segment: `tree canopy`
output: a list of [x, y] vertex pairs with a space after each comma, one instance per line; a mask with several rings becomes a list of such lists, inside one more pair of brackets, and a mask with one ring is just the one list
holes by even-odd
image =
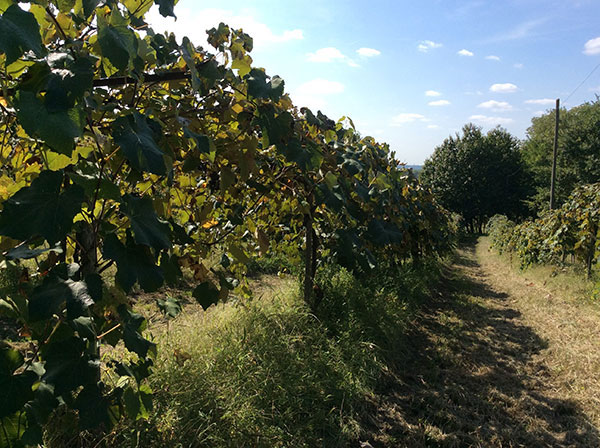
[[[556, 202], [559, 205], [565, 201], [577, 186], [600, 182], [600, 99], [585, 103], [570, 109], [560, 109], [559, 144], [557, 162], [557, 179], [555, 188]], [[532, 199], [532, 206], [535, 211], [546, 210], [549, 206], [549, 192], [552, 164], [555, 117], [555, 111], [551, 110], [539, 117], [533, 118], [532, 123], [527, 132], [527, 137], [523, 144], [523, 157], [528, 169], [532, 173], [535, 193]]]
[[514, 217], [523, 214], [525, 210], [524, 200], [527, 196], [528, 179], [522, 159], [519, 140], [500, 127], [483, 134], [481, 128], [469, 123], [462, 130], [462, 134], [448, 137], [425, 162], [420, 177], [423, 183], [431, 189], [442, 205], [449, 210], [460, 214], [469, 228], [480, 226], [489, 218], [499, 213]]

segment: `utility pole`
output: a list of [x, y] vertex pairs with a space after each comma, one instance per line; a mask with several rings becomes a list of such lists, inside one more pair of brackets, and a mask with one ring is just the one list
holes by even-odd
[[556, 99], [555, 122], [554, 144], [553, 147], [553, 154], [552, 175], [551, 179], [550, 202], [550, 210], [554, 209], [555, 186], [556, 178], [556, 167], [557, 161], [558, 141], [559, 125], [560, 105], [560, 99]]

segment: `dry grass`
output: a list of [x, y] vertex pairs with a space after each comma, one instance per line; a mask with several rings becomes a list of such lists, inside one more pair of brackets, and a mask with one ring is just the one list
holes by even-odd
[[[600, 312], [598, 306], [576, 298], [581, 285], [565, 285], [555, 278], [553, 286], [513, 270], [509, 263], [489, 251], [487, 241], [483, 239], [458, 252], [453, 268], [448, 272], [438, 297], [430, 301], [415, 320], [405, 340], [397, 342], [405, 361], [404, 366], [390, 373], [388, 382], [374, 401], [369, 440], [373, 446], [394, 447], [441, 446], [453, 447], [520, 447], [557, 446], [600, 447], [599, 381], [600, 359], [599, 344]], [[568, 292], [567, 298], [556, 295], [559, 290]]]
[[522, 312], [522, 320], [536, 329], [537, 333], [548, 343], [548, 348], [539, 355], [537, 361], [545, 365], [551, 378], [549, 384], [555, 397], [567, 397], [578, 402], [592, 425], [600, 427], [600, 324], [600, 304], [588, 300], [590, 285], [581, 277], [568, 272], [556, 274], [553, 267], [538, 267], [522, 272], [510, 268], [505, 259], [500, 258], [488, 249], [489, 243], [484, 237], [477, 246], [477, 256], [488, 275], [489, 283], [503, 288], [510, 294], [515, 308]]

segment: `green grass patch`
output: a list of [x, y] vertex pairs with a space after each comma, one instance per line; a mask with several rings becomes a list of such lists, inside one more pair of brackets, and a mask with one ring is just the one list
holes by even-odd
[[317, 277], [326, 295], [316, 315], [311, 313], [300, 298], [298, 283], [290, 278], [265, 277], [256, 284], [257, 298], [251, 301], [217, 305], [206, 312], [191, 306], [167, 326], [152, 329], [160, 351], [150, 383], [155, 394], [155, 406], [149, 421], [126, 427], [118, 427], [105, 442], [111, 446], [258, 447], [294, 447], [345, 446], [359, 439], [362, 431], [361, 422], [366, 411], [365, 400], [372, 392], [385, 368], [395, 361], [396, 347], [403, 337], [406, 323], [417, 304], [440, 274], [436, 265], [424, 265], [418, 268], [408, 266], [388, 268], [360, 281], [343, 268], [331, 266], [321, 270]]

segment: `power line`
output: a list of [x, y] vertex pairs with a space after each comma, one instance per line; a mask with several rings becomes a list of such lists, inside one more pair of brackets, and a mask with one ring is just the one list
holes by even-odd
[[598, 63], [586, 77], [569, 95], [564, 101], [566, 103], [569, 99], [581, 86], [585, 84], [585, 83], [594, 73], [599, 67], [600, 69], [600, 63]]

